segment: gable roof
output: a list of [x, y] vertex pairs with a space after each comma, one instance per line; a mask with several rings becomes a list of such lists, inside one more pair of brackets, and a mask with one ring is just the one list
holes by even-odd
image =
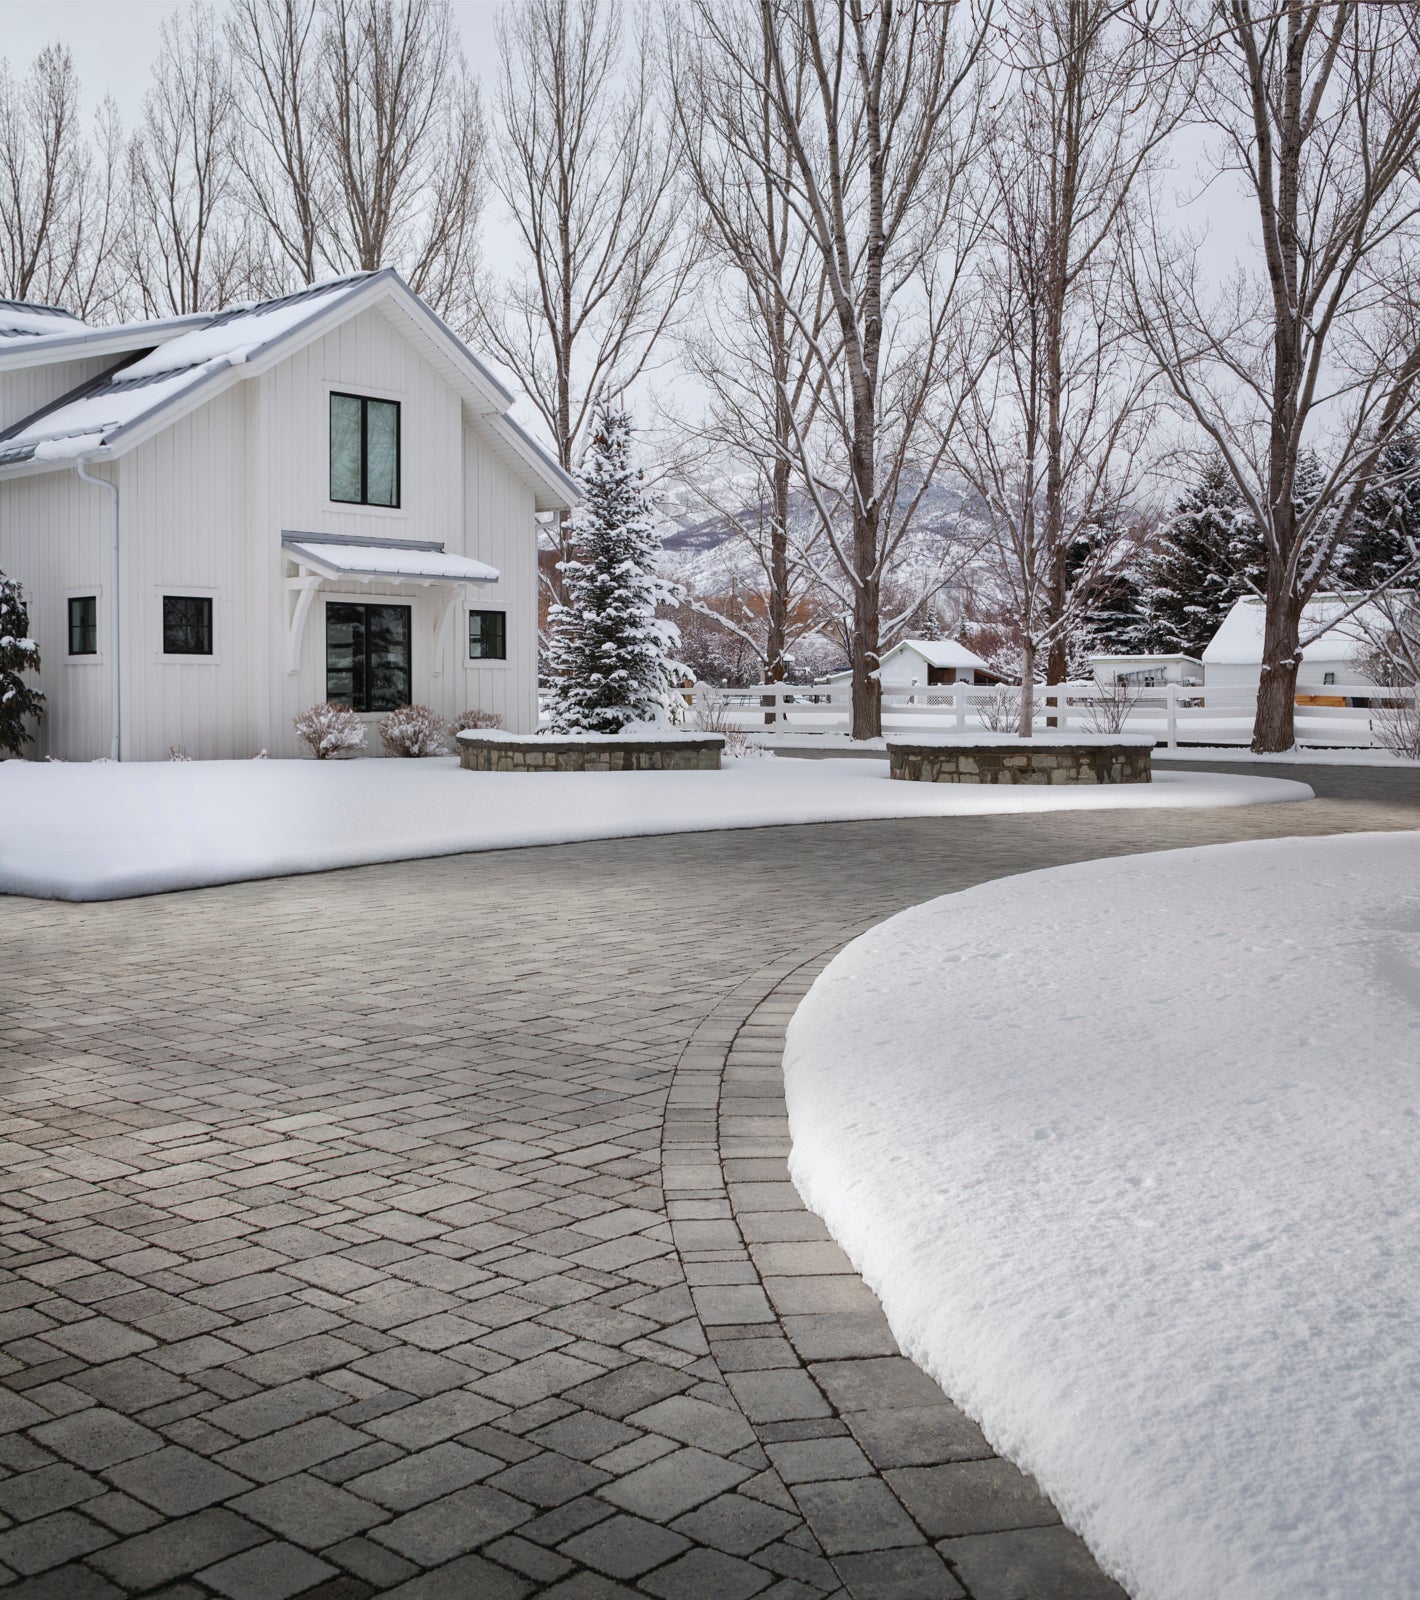
[[87, 325], [62, 308], [31, 302], [0, 299], [0, 341], [26, 341], [85, 330]]
[[904, 640], [885, 654], [885, 660], [903, 651], [913, 651], [930, 666], [936, 668], [945, 668], [991, 670], [987, 662], [958, 641], [948, 640]]
[[[378, 305], [461, 395], [465, 420], [510, 452], [520, 476], [534, 483], [538, 510], [558, 509], [576, 503], [577, 488], [555, 462], [503, 415], [515, 397], [391, 268], [314, 285], [278, 299], [207, 315], [131, 325], [121, 331], [127, 354], [107, 371], [0, 433], [0, 475], [59, 469], [80, 458], [119, 456], [236, 382], [264, 371], [358, 312]], [[26, 346], [44, 345], [55, 361], [90, 353], [83, 337], [25, 339]]]
[[[1361, 598], [1358, 594], [1319, 595], [1302, 608], [1301, 631], [1304, 637], [1319, 628], [1325, 630], [1302, 649], [1302, 661], [1344, 661], [1366, 645], [1366, 626], [1384, 628], [1384, 619], [1375, 605], [1362, 605], [1348, 616], [1342, 615]], [[1237, 599], [1202, 654], [1203, 665], [1261, 665], [1266, 611], [1264, 599], [1248, 596]]]

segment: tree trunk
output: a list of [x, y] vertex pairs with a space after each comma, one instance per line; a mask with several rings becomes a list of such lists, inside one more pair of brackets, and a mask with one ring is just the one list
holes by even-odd
[[[772, 474], [771, 535], [767, 613], [766, 662], [765, 682], [782, 683], [786, 678], [786, 660], [789, 601], [788, 544], [787, 533], [790, 487], [790, 465], [786, 455], [776, 460]], [[765, 724], [772, 725], [777, 721], [773, 698], [766, 698]]]
[[1019, 737], [1032, 738], [1033, 730], [1036, 651], [1033, 644], [1025, 644], [1022, 656], [1022, 674], [1019, 715], [1017, 732]]
[[[851, 639], [852, 703], [851, 735], [857, 741], [881, 736], [881, 685], [877, 675], [879, 664], [879, 585], [875, 577], [855, 589]], [[876, 540], [876, 529], [871, 537]]]
[[1281, 753], [1292, 749], [1295, 743], [1295, 696], [1301, 653], [1299, 645], [1300, 608], [1290, 595], [1278, 595], [1275, 603], [1269, 591], [1265, 626], [1263, 656], [1251, 750], [1257, 753]]

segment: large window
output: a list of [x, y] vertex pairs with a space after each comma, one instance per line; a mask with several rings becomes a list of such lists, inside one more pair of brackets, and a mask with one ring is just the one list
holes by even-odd
[[395, 402], [333, 392], [330, 397], [330, 499], [335, 502], [390, 507], [399, 506], [400, 406]]
[[507, 656], [506, 637], [506, 613], [502, 611], [489, 611], [481, 610], [469, 612], [469, 658], [475, 660], [505, 660]]
[[210, 597], [165, 595], [163, 599], [163, 654], [168, 655], [211, 656], [213, 652], [213, 602]]
[[68, 601], [68, 652], [70, 656], [97, 655], [97, 596], [72, 596]]
[[327, 700], [363, 712], [383, 712], [411, 703], [411, 607], [393, 605], [373, 605], [331, 602], [326, 605]]

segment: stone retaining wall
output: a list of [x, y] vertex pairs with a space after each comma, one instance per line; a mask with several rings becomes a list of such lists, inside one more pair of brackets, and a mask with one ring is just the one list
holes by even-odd
[[1151, 747], [1136, 745], [1043, 745], [1034, 749], [983, 745], [918, 745], [888, 741], [891, 778], [914, 781], [985, 784], [1103, 784], [1151, 782]]
[[490, 739], [471, 733], [458, 736], [462, 768], [488, 772], [540, 771], [582, 772], [719, 770], [724, 737], [710, 734], [703, 738], [658, 740], [645, 738], [580, 740], [563, 736], [553, 739], [534, 737], [516, 741], [504, 735]]

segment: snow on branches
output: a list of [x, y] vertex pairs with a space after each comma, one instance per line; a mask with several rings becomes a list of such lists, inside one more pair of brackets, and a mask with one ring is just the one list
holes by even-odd
[[655, 575], [660, 543], [642, 473], [631, 461], [631, 418], [621, 407], [605, 404], [597, 408], [591, 442], [578, 479], [584, 502], [573, 520], [572, 537], [580, 558], [560, 563], [565, 603], [551, 608], [551, 724], [555, 732], [617, 733], [631, 723], [660, 720], [677, 673], [669, 653], [680, 643], [675, 625], [657, 616], [657, 605], [679, 601], [680, 588]]
[[43, 711], [44, 695], [24, 682], [21, 674], [38, 671], [40, 664], [38, 644], [28, 637], [28, 612], [20, 585], [0, 573], [0, 752], [18, 753], [31, 736], [25, 721], [39, 718]]
[[322, 703], [310, 707], [293, 718], [293, 725], [301, 739], [308, 745], [318, 760], [330, 758], [365, 746], [366, 730], [359, 716], [350, 708], [332, 703]]

